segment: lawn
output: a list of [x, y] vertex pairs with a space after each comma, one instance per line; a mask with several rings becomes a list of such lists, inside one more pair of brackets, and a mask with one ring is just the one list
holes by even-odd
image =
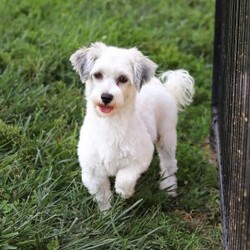
[[[0, 249], [146, 249], [221, 249], [221, 236], [219, 206], [219, 197], [216, 168], [211, 160], [208, 144], [210, 129], [210, 115], [214, 12], [214, 1], [202, 0], [136, 0], [123, 0], [119, 1], [103, 0], [64, 1], [60, 0], [1, 0], [0, 5], [0, 187]], [[93, 41], [102, 41], [111, 45], [130, 47], [136, 46], [159, 65], [158, 73], [167, 69], [186, 68], [196, 79], [196, 93], [193, 104], [179, 115], [177, 156], [179, 167], [178, 177], [179, 193], [178, 198], [170, 198], [162, 191], [158, 190], [158, 170], [159, 158], [155, 156], [148, 172], [139, 179], [134, 197], [125, 201], [114, 195], [112, 209], [106, 213], [100, 213], [92, 198], [81, 184], [80, 173], [76, 152], [79, 131], [85, 111], [85, 105], [83, 97], [84, 86], [70, 65], [69, 57], [76, 49]]]

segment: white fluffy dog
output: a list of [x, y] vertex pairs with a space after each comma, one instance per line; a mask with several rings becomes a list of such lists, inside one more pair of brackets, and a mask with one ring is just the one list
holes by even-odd
[[106, 210], [110, 208], [111, 191], [109, 177], [115, 175], [115, 191], [124, 198], [128, 198], [133, 195], [136, 183], [141, 174], [147, 170], [152, 160], [155, 142], [160, 160], [160, 172], [161, 178], [160, 189], [166, 189], [172, 197], [176, 195], [177, 182], [175, 174], [177, 170], [177, 162], [175, 158], [176, 145], [177, 141], [176, 132], [177, 115], [178, 111], [190, 103], [194, 92], [194, 81], [186, 70], [167, 71], [161, 77], [161, 81], [154, 76], [157, 65], [135, 48], [127, 49], [108, 46], [101, 42], [97, 42], [88, 47], [79, 48], [70, 58], [73, 67], [80, 76], [82, 82], [86, 83], [85, 91], [87, 103], [86, 115], [81, 129], [78, 150], [79, 161], [82, 169], [82, 180], [89, 193], [95, 196], [101, 210]]

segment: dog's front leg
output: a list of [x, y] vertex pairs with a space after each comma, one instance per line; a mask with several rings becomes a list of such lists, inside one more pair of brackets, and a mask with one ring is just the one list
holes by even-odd
[[112, 194], [110, 188], [110, 183], [108, 177], [104, 176], [98, 176], [88, 172], [83, 171], [82, 174], [82, 181], [84, 185], [88, 190], [91, 195], [95, 195], [95, 198], [101, 211], [103, 211], [107, 210], [111, 207], [110, 200]]
[[115, 187], [116, 193], [120, 195], [122, 196], [120, 197], [127, 199], [131, 197], [134, 193], [134, 191], [137, 179], [140, 177], [141, 172], [139, 171], [140, 167], [133, 166], [135, 167], [131, 167], [122, 169], [121, 168], [118, 172], [116, 176]]

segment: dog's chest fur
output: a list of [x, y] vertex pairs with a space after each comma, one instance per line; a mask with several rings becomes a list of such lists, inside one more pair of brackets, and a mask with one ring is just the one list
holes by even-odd
[[79, 150], [83, 152], [87, 149], [90, 154], [86, 157], [93, 161], [88, 166], [92, 165], [97, 171], [103, 171], [110, 176], [116, 175], [117, 171], [132, 164], [141, 158], [142, 158], [141, 153], [145, 151], [147, 152], [145, 144], [151, 144], [150, 137], [144, 135], [147, 134], [146, 127], [143, 125], [141, 120], [135, 117], [121, 117], [104, 118], [92, 117], [86, 117], [82, 130], [81, 136], [80, 137]]
[[101, 128], [100, 135], [100, 139], [98, 140], [98, 144], [96, 148], [97, 150], [100, 162], [105, 168], [107, 172], [111, 175], [115, 175], [118, 168], [119, 169], [128, 166], [130, 162], [132, 162], [136, 157], [136, 150], [135, 146], [138, 142], [135, 134], [127, 129], [125, 131], [120, 121], [114, 124], [113, 122], [105, 121]]

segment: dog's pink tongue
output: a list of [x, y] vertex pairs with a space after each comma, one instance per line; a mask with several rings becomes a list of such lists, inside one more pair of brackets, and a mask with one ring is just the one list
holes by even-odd
[[100, 105], [99, 107], [101, 112], [106, 113], [108, 113], [112, 111], [113, 109], [113, 107], [108, 106], [104, 106]]

